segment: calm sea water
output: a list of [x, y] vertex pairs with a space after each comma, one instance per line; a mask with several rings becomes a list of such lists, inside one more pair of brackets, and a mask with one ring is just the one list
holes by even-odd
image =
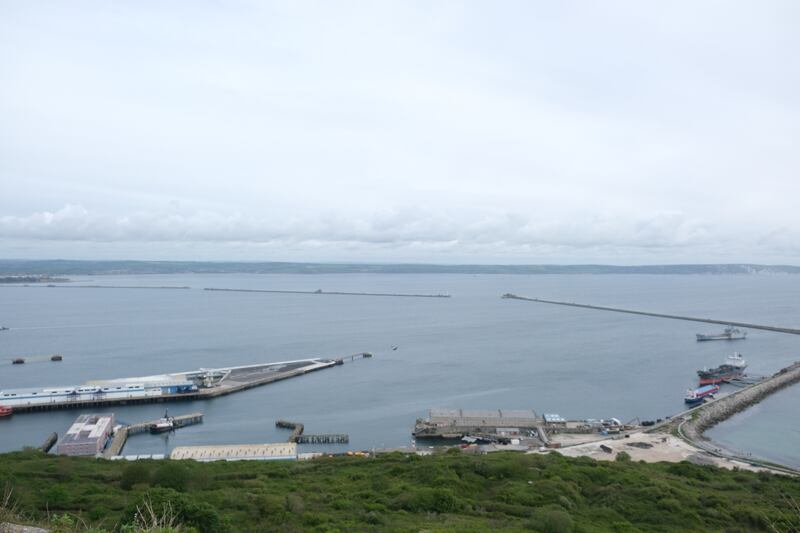
[[[720, 330], [717, 326], [499, 299], [506, 292], [547, 298], [796, 327], [800, 326], [800, 278], [788, 276], [549, 275], [545, 276], [344, 274], [340, 275], [223, 275], [115, 276], [76, 279], [81, 283], [112, 285], [188, 285], [192, 290], [0, 287], [0, 324], [14, 328], [0, 334], [0, 389], [78, 384], [85, 381], [320, 356], [331, 357], [364, 351], [374, 352], [373, 358], [205, 402], [119, 407], [111, 409], [121, 421], [131, 423], [158, 418], [166, 405], [173, 415], [203, 410], [206, 422], [166, 436], [137, 435], [129, 440], [125, 454], [164, 453], [176, 445], [275, 442], [288, 438], [288, 432], [274, 428], [275, 419], [299, 420], [312, 433], [350, 433], [350, 446], [307, 447], [303, 449], [360, 449], [409, 445], [414, 421], [432, 407], [532, 409], [573, 418], [655, 419], [682, 411], [684, 390], [695, 383], [696, 369], [717, 364], [736, 348], [746, 356], [752, 374], [768, 374], [800, 358], [800, 337], [752, 330], [747, 341], [696, 343], [694, 333]], [[750, 451], [762, 457], [800, 466], [800, 435], [796, 410], [800, 389], [794, 387], [715, 428], [712, 435], [731, 448]], [[0, 422], [0, 452], [40, 444], [50, 432], [64, 433], [79, 411], [16, 415]], [[450, 299], [209, 292], [202, 287], [428, 293], [450, 292]], [[64, 354], [64, 362], [53, 364], [34, 355]], [[11, 356], [28, 356], [27, 365], [10, 365]]]

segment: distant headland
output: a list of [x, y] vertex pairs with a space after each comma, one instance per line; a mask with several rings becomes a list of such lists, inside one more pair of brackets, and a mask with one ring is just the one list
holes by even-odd
[[406, 264], [267, 262], [144, 261], [120, 260], [31, 260], [9, 259], [0, 261], [0, 279], [12, 279], [2, 283], [34, 283], [64, 281], [51, 276], [86, 275], [115, 275], [201, 273], [307, 274], [373, 273], [384, 274], [521, 274], [525, 275], [568, 274], [595, 274], [599, 275], [622, 274], [664, 274], [677, 275], [700, 274], [800, 274], [800, 266], [747, 264], [684, 264], [662, 265], [612, 265], [590, 264], [568, 265], [546, 265]]

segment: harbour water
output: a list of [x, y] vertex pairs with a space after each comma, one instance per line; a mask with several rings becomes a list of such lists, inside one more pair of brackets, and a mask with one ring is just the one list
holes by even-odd
[[[375, 357], [209, 401], [113, 407], [119, 421], [131, 423], [158, 418], [167, 406], [173, 414], [204, 411], [205, 423], [162, 436], [138, 435], [127, 443], [125, 454], [164, 453], [176, 445], [279, 442], [290, 434], [273, 426], [277, 418], [303, 422], [308, 433], [349, 433], [350, 445], [302, 446], [302, 451], [404, 446], [410, 443], [414, 421], [432, 407], [531, 409], [576, 418], [658, 419], [682, 410], [684, 390], [696, 383], [696, 369], [716, 365], [736, 349], [747, 357], [750, 374], [768, 374], [800, 358], [800, 336], [751, 330], [746, 341], [695, 342], [695, 333], [715, 332], [719, 326], [500, 299], [502, 293], [793, 327], [800, 327], [800, 278], [789, 275], [489, 275], [414, 274], [264, 275], [186, 275], [80, 277], [64, 287], [0, 287], [0, 324], [13, 328], [0, 333], [0, 389], [78, 384], [86, 381], [313, 357], [335, 357], [369, 350]], [[792, 408], [800, 397], [797, 387], [780, 393], [710, 432], [728, 447], [800, 467], [800, 434]], [[64, 432], [79, 410], [17, 415], [0, 421], [0, 452], [40, 444], [51, 431]], [[206, 287], [350, 292], [452, 294], [452, 298], [409, 298], [202, 291]], [[116, 286], [190, 286], [190, 290], [76, 288], [81, 284]], [[26, 365], [10, 365], [15, 355], [28, 358]], [[39, 356], [62, 353], [60, 364]]]

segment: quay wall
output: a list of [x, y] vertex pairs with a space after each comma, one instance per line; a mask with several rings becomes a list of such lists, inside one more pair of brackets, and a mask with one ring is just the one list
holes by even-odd
[[335, 360], [306, 367], [297, 368], [290, 371], [278, 372], [253, 380], [242, 382], [225, 382], [220, 386], [209, 389], [202, 389], [196, 392], [165, 394], [147, 397], [118, 399], [97, 398], [97, 399], [60, 402], [56, 403], [14, 406], [14, 413], [36, 412], [63, 409], [69, 409], [123, 405], [133, 405], [151, 403], [159, 403], [175, 401], [193, 401], [204, 400], [226, 395], [312, 372], [336, 366]]
[[781, 370], [769, 378], [754, 385], [708, 403], [697, 408], [692, 414], [690, 419], [683, 424], [682, 430], [685, 436], [692, 440], [701, 439], [704, 431], [757, 403], [772, 393], [796, 383], [800, 382], [800, 361]]

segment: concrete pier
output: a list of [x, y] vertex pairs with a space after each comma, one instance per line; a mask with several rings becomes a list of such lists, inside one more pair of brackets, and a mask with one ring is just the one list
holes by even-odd
[[[116, 456], [120, 455], [128, 438], [132, 435], [149, 431], [149, 427], [159, 421], [150, 421], [121, 427], [116, 430], [111, 442], [103, 452], [103, 457], [107, 459]], [[171, 417], [175, 428], [185, 427], [191, 425], [202, 423], [203, 419], [203, 413], [199, 412]]]
[[[44, 404], [13, 405], [15, 413], [34, 412], [52, 410], [167, 402], [204, 400], [214, 398], [298, 376], [315, 371], [334, 367], [343, 363], [345, 358], [338, 359], [310, 359], [215, 369], [202, 369], [198, 371], [178, 373], [159, 376], [164, 381], [175, 380], [179, 381], [194, 380], [202, 381], [204, 375], [224, 376], [208, 386], [201, 385], [195, 392], [165, 393], [160, 395], [131, 398], [108, 398], [99, 393], [93, 399], [69, 400]], [[129, 378], [96, 382], [104, 384], [112, 383], [117, 384], [153, 380], [153, 375], [140, 378]], [[373, 356], [367, 352], [345, 356], [352, 361], [359, 357], [368, 358]]]
[[304, 434], [304, 424], [282, 420], [278, 420], [275, 424], [277, 428], [291, 429], [292, 433], [288, 439], [288, 443], [305, 444], [332, 444], [349, 443], [349, 435], [345, 434]]
[[689, 321], [740, 327], [792, 334], [800, 335], [800, 329], [756, 324], [743, 322], [724, 320], [658, 313], [595, 305], [567, 302], [520, 296], [509, 293], [505, 293], [502, 298], [557, 305], [604, 311], [632, 314], [661, 318]]
[[349, 443], [349, 435], [345, 434], [305, 434], [297, 436], [295, 440], [296, 443], [301, 444], [345, 444]]

